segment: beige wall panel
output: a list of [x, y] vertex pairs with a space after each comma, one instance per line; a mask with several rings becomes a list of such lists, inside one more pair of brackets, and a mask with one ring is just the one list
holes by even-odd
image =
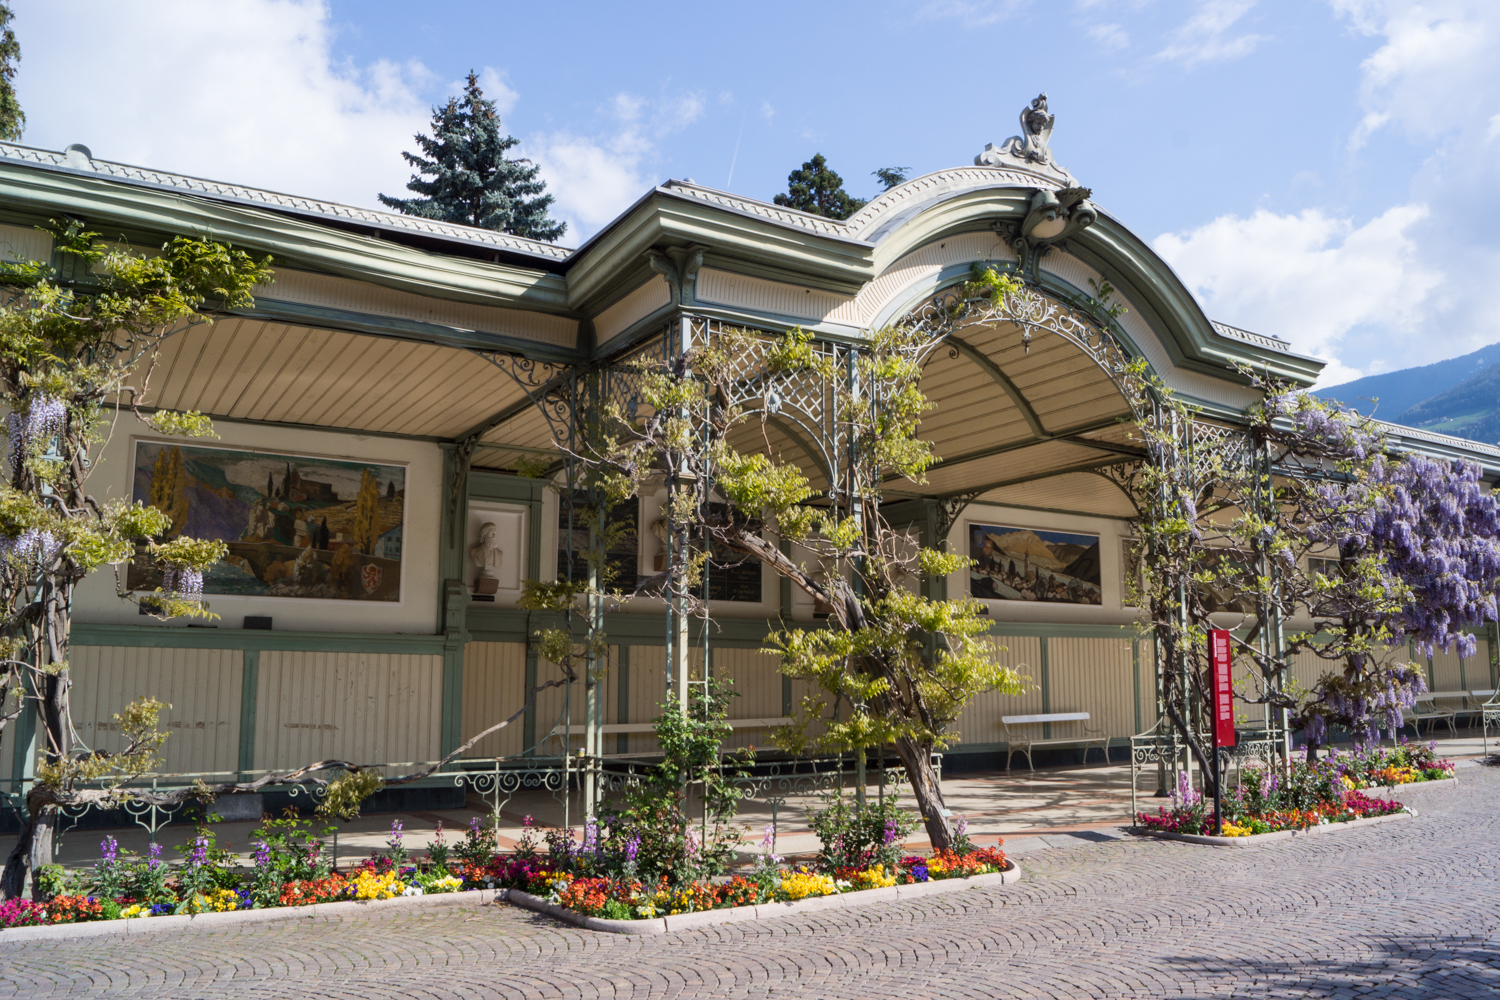
[[[762, 653], [755, 649], [719, 647], [713, 651], [715, 676], [733, 679], [733, 689], [740, 696], [730, 699], [728, 711], [730, 719], [776, 718], [782, 716], [782, 676], [779, 670], [779, 657]], [[725, 742], [726, 748], [769, 747], [771, 730], [763, 728], [739, 728]]]
[[[465, 646], [464, 661], [461, 737], [465, 741], [485, 729], [507, 718], [522, 707], [525, 697], [526, 643], [471, 642]], [[465, 755], [471, 757], [514, 756], [524, 749], [524, 717], [517, 719], [504, 729], [481, 740]]]
[[73, 682], [71, 693], [73, 716], [78, 738], [93, 749], [117, 751], [125, 745], [111, 717], [137, 698], [152, 697], [172, 705], [162, 716], [162, 729], [170, 735], [162, 747], [163, 773], [230, 772], [238, 767], [239, 731], [243, 653], [237, 650], [174, 649], [140, 647], [74, 646], [71, 663]]
[[1489, 640], [1479, 638], [1474, 656], [1466, 659], [1465, 664], [1469, 690], [1496, 688], [1494, 673], [1491, 661]]
[[1122, 638], [1049, 638], [1049, 712], [1087, 711], [1092, 717], [1088, 724], [1094, 728], [1101, 728], [1114, 740], [1135, 734], [1135, 703], [1131, 639]]
[[440, 755], [442, 656], [432, 655], [263, 651], [259, 662], [255, 765], [257, 769], [288, 767], [328, 758], [346, 759], [359, 764], [434, 760]]
[[1430, 690], [1448, 692], [1463, 690], [1467, 688], [1464, 679], [1467, 672], [1465, 663], [1461, 663], [1456, 649], [1444, 652], [1440, 649], [1435, 649], [1431, 658], [1431, 668], [1428, 678]]
[[994, 636], [990, 640], [1005, 650], [998, 654], [1000, 663], [1014, 668], [1024, 676], [1029, 676], [1026, 693], [1019, 696], [1007, 695], [992, 691], [980, 694], [973, 699], [954, 725], [960, 736], [958, 743], [976, 743], [983, 744], [1004, 742], [1005, 738], [1000, 718], [1007, 715], [1033, 714], [1042, 712], [1040, 639], [1034, 637]]

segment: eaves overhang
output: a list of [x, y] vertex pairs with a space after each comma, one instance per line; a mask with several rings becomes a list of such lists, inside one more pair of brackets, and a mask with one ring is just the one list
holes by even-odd
[[85, 146], [73, 145], [60, 152], [0, 141], [0, 160], [46, 171], [107, 179], [120, 184], [176, 193], [305, 218], [328, 226], [358, 232], [378, 232], [388, 239], [429, 250], [557, 272], [573, 253], [572, 249], [491, 230], [324, 200], [93, 158]]
[[[875, 276], [872, 244], [851, 237], [818, 231], [798, 221], [787, 221], [684, 193], [673, 183], [656, 187], [577, 250], [568, 267], [569, 301], [575, 309], [589, 308], [611, 295], [623, 280], [636, 273], [647, 250], [694, 246], [704, 251], [706, 264], [773, 280], [788, 281], [852, 295]], [[778, 210], [795, 217], [805, 214]]]
[[1434, 459], [1462, 460], [1474, 463], [1482, 467], [1484, 479], [1494, 482], [1500, 478], [1500, 447], [1440, 433], [1381, 421], [1374, 421], [1385, 436], [1390, 449], [1399, 453], [1424, 455]]
[[1174, 365], [1245, 385], [1249, 380], [1237, 370], [1240, 365], [1301, 387], [1311, 386], [1326, 362], [1290, 351], [1274, 338], [1261, 337], [1231, 328], [1221, 329], [1205, 315], [1194, 296], [1168, 264], [1143, 241], [1108, 213], [1100, 211], [1098, 221], [1069, 239], [1065, 249], [1104, 275], [1125, 299], [1150, 313], [1151, 326], [1158, 331]]

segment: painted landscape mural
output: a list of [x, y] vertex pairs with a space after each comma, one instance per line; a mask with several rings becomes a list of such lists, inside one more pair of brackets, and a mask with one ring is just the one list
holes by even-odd
[[969, 556], [977, 562], [970, 570], [972, 596], [990, 599], [1097, 605], [1102, 604], [1100, 549], [1099, 537], [1094, 535], [975, 524], [970, 524]]
[[[173, 519], [168, 538], [180, 535], [226, 541], [230, 554], [205, 576], [205, 594], [394, 602], [400, 601], [406, 467], [205, 447], [138, 441], [135, 448], [133, 498], [162, 510]], [[145, 557], [144, 547], [130, 566], [126, 584], [133, 590], [150, 590], [160, 585], [160, 576]]]

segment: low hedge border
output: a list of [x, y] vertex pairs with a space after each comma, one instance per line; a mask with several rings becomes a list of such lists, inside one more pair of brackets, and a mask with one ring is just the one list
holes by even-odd
[[106, 936], [133, 936], [202, 925], [216, 927], [237, 924], [255, 924], [322, 917], [360, 914], [373, 909], [418, 909], [447, 906], [478, 906], [504, 900], [510, 890], [480, 889], [382, 900], [350, 900], [291, 907], [279, 907], [208, 913], [91, 921], [82, 923], [12, 928], [0, 930], [0, 945], [24, 940], [86, 938]]
[[1224, 837], [1149, 830], [1138, 827], [1129, 828], [1135, 835], [1209, 846], [1243, 848], [1310, 835], [1336, 832], [1344, 829], [1377, 824], [1408, 818], [1413, 814], [1405, 812], [1320, 825], [1298, 830], [1285, 830], [1240, 837]]
[[1022, 875], [1014, 861], [1007, 859], [1007, 869], [1001, 872], [849, 892], [788, 902], [760, 904], [671, 915], [658, 918], [627, 920], [613, 920], [588, 916], [552, 903], [540, 897], [518, 890], [510, 890], [508, 902], [586, 929], [616, 934], [651, 935], [742, 921], [771, 919], [819, 910], [845, 909], [874, 903], [913, 899], [984, 886], [1015, 883]]

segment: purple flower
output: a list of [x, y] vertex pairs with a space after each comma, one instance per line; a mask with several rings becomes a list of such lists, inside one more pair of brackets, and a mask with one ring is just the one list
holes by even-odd
[[253, 855], [253, 860], [256, 867], [261, 868], [269, 864], [271, 851], [268, 842], [263, 839], [256, 842], [256, 849]]
[[403, 839], [403, 824], [399, 818], [392, 821], [388, 842], [392, 848], [399, 848]]
[[147, 863], [148, 868], [153, 870], [162, 864], [160, 857], [163, 849], [159, 843], [153, 842], [149, 846], [148, 850], [149, 856]]
[[899, 827], [894, 818], [888, 818], [885, 822], [882, 838], [882, 844], [887, 846], [894, 842], [898, 834]]
[[626, 841], [624, 847], [624, 851], [627, 862], [632, 863], [636, 861], [641, 841], [639, 834], [633, 833]]
[[193, 848], [188, 857], [188, 864], [193, 867], [198, 867], [206, 863], [209, 844], [208, 837], [203, 833], [199, 833], [195, 839]]
[[112, 864], [116, 861], [118, 844], [116, 840], [111, 836], [106, 836], [101, 842], [101, 853], [102, 859], [105, 863]]

